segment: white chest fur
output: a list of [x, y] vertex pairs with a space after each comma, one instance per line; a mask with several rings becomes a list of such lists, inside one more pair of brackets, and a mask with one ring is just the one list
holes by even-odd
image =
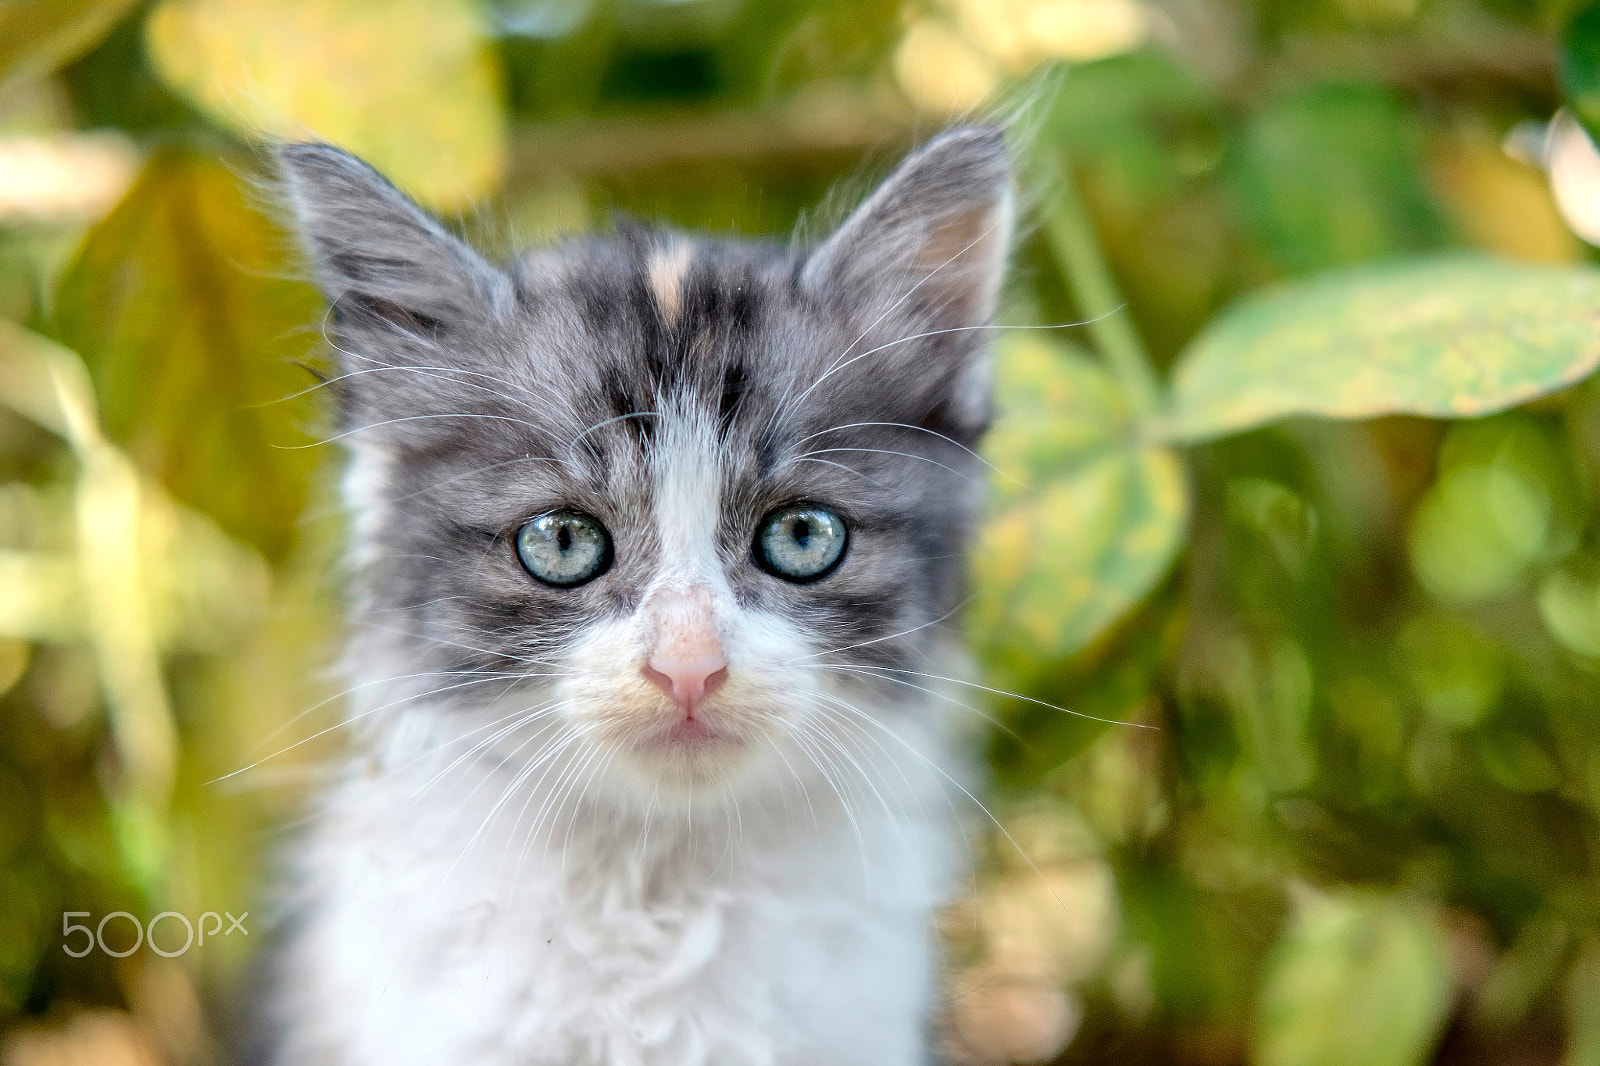
[[[891, 1066], [924, 1062], [937, 959], [930, 914], [957, 881], [961, 851], [947, 780], [931, 767], [930, 736], [903, 736], [922, 753], [883, 773], [807, 794], [781, 791], [764, 803], [719, 805], [639, 821], [592, 796], [575, 800], [574, 776], [558, 769], [507, 794], [511, 765], [467, 760], [440, 774], [462, 748], [427, 758], [429, 715], [417, 714], [415, 728], [388, 729], [389, 747], [328, 796], [301, 860], [301, 921], [285, 961], [283, 1013], [294, 1021], [279, 1061], [344, 1066], [470, 1063], [485, 1066], [819, 1066]], [[914, 717], [903, 716], [896, 730], [913, 730]]]

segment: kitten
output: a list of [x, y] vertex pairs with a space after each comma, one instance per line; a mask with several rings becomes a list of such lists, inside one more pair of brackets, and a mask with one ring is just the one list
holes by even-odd
[[964, 856], [956, 812], [964, 795], [962, 653], [953, 618], [963, 600], [963, 556], [981, 505], [982, 468], [972, 451], [990, 418], [985, 338], [1007, 251], [1013, 205], [1003, 138], [993, 128], [950, 130], [916, 151], [836, 232], [813, 248], [717, 240], [634, 226], [490, 265], [360, 161], [325, 144], [281, 148], [283, 183], [332, 315], [355, 569], [347, 664], [354, 749], [339, 781], [320, 799], [293, 877], [291, 933], [276, 967], [279, 1064], [890, 1066], [927, 1062], [938, 961], [930, 916], [961, 882]]

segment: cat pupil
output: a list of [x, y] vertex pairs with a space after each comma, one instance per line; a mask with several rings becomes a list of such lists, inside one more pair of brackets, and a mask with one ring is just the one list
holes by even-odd
[[792, 530], [794, 539], [801, 548], [806, 548], [812, 531], [809, 524], [805, 519], [800, 519], [795, 522]]
[[570, 550], [572, 546], [572, 535], [570, 525], [562, 525], [557, 534], [557, 546], [559, 551], [564, 554]]

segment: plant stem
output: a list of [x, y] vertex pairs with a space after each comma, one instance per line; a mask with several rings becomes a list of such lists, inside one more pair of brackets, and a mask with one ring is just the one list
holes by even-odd
[[1105, 261], [1089, 217], [1073, 181], [1069, 163], [1061, 152], [1044, 147], [1037, 154], [1036, 170], [1044, 196], [1045, 232], [1081, 314], [1088, 320], [1088, 328], [1099, 351], [1122, 386], [1136, 412], [1149, 413], [1158, 406], [1159, 384]]

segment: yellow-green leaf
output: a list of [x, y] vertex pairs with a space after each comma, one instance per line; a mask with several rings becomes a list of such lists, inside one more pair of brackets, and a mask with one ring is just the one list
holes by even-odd
[[215, 117], [249, 135], [294, 139], [319, 138], [343, 146], [367, 159], [423, 203], [438, 209], [459, 209], [495, 189], [505, 164], [506, 136], [497, 59], [484, 31], [482, 6], [472, 0], [369, 0], [360, 4], [307, 0], [163, 0], [150, 14], [146, 26], [150, 57], [162, 77]]
[[1352, 419], [1399, 412], [1435, 417], [1473, 417], [1511, 407], [1579, 381], [1600, 365], [1600, 272], [1585, 267], [1524, 264], [1466, 257], [1346, 270], [1251, 297], [1227, 312], [1186, 349], [1173, 373], [1173, 409], [1165, 431], [1174, 439], [1192, 441], [1218, 437], [1297, 414]]
[[1448, 1014], [1451, 986], [1448, 957], [1440, 927], [1425, 911], [1408, 903], [1367, 893], [1349, 892], [1336, 896], [1303, 899], [1267, 972], [1255, 1024], [1252, 1061], [1261, 1066], [1420, 1066], [1438, 1037]]
[[974, 559], [976, 595], [968, 626], [991, 664], [1009, 681], [1021, 683], [1042, 666], [1073, 654], [1101, 634], [1144, 597], [1165, 573], [1180, 545], [1188, 506], [1180, 459], [1169, 450], [1136, 442], [1120, 392], [1105, 371], [1061, 347], [1036, 337], [1010, 341], [1000, 351], [997, 390], [1000, 415], [986, 451], [997, 469], [995, 513], [983, 530]]
[[0, 86], [44, 76], [64, 63], [97, 44], [132, 5], [132, 0], [8, 0], [0, 6]]
[[1133, 434], [1129, 408], [1118, 384], [1105, 370], [1074, 348], [1034, 331], [1010, 334], [998, 347], [995, 388], [998, 418], [983, 448], [997, 475], [994, 488], [997, 503], [1006, 503], [1041, 483], [1110, 450], [1126, 447]]
[[281, 558], [289, 547], [318, 451], [299, 449], [313, 420], [308, 401], [280, 402], [312, 383], [289, 359], [303, 355], [315, 336], [320, 304], [309, 287], [284, 279], [285, 236], [246, 202], [233, 174], [217, 163], [179, 152], [155, 156], [123, 202], [89, 234], [58, 288], [56, 316], [59, 336], [81, 354], [93, 377], [107, 434], [169, 490], [272, 558]]

